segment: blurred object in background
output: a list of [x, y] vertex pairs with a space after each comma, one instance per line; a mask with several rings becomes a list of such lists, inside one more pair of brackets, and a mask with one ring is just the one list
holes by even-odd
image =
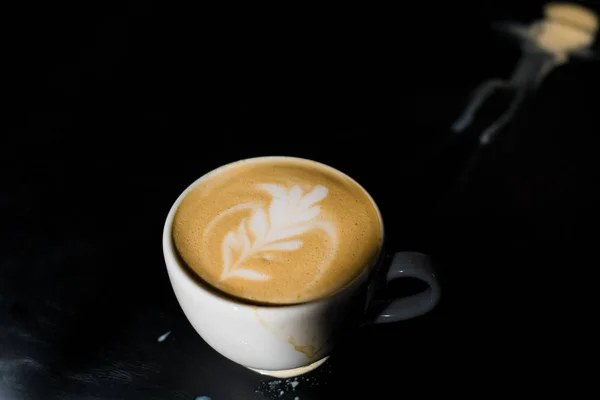
[[[495, 78], [485, 81], [474, 89], [466, 106], [459, 117], [451, 126], [451, 132], [444, 143], [437, 163], [438, 167], [433, 173], [442, 194], [440, 205], [449, 204], [449, 199], [465, 188], [481, 164], [489, 144], [496, 140], [508, 130], [508, 126], [523, 109], [531, 95], [537, 92], [544, 80], [553, 69], [567, 63], [574, 57], [580, 57], [585, 60], [594, 60], [592, 48], [598, 27], [598, 18], [593, 11], [578, 5], [566, 3], [549, 3], [544, 8], [544, 18], [525, 26], [513, 21], [498, 23], [495, 27], [517, 39], [521, 49], [521, 56], [509, 80]], [[444, 166], [442, 171], [438, 166]]]
[[509, 105], [499, 118], [491, 123], [479, 136], [479, 145], [484, 145], [490, 142], [494, 137], [511, 119], [529, 92], [538, 88], [548, 74], [556, 67], [567, 63], [572, 55], [587, 58], [592, 58], [593, 54], [590, 47], [594, 42], [598, 26], [597, 16], [590, 10], [578, 5], [566, 3], [550, 3], [543, 8], [545, 18], [526, 26], [513, 22], [504, 22], [496, 26], [501, 30], [514, 36], [518, 39], [522, 50], [522, 55], [510, 79], [506, 81], [499, 79], [492, 79], [483, 83], [475, 89], [467, 106], [460, 117], [452, 124], [452, 132], [459, 133], [465, 131], [471, 124], [477, 112], [494, 91], [501, 89], [505, 89], [515, 92]]

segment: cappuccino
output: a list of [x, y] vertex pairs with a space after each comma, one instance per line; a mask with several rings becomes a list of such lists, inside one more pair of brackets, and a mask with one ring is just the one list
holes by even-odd
[[224, 166], [203, 177], [185, 196], [178, 207], [174, 217], [172, 234], [175, 246], [182, 260], [206, 283], [228, 294], [254, 302], [274, 304], [291, 304], [305, 302], [329, 296], [345, 287], [376, 261], [382, 242], [382, 225], [379, 214], [371, 198], [355, 181], [334, 169], [313, 161], [283, 157], [271, 157], [245, 160]]

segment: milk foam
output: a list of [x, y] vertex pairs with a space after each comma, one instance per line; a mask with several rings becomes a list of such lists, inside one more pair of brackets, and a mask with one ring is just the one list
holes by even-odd
[[[207, 243], [206, 236], [212, 234], [212, 229], [223, 217], [242, 210], [251, 209], [252, 213], [249, 218], [242, 218], [238, 227], [227, 232], [222, 241], [221, 246], [223, 269], [220, 276], [220, 281], [234, 277], [253, 280], [267, 280], [271, 278], [270, 274], [261, 273], [242, 267], [244, 262], [253, 257], [261, 257], [269, 262], [277, 257], [277, 253], [283, 251], [294, 251], [299, 249], [303, 246], [302, 235], [307, 232], [314, 229], [322, 229], [331, 239], [332, 245], [328, 254], [324, 254], [323, 267], [327, 266], [331, 257], [337, 248], [337, 239], [336, 228], [333, 222], [320, 217], [320, 208], [317, 203], [324, 199], [328, 193], [328, 189], [320, 185], [316, 186], [306, 194], [300, 185], [295, 185], [290, 188], [281, 185], [270, 183], [256, 185], [256, 187], [270, 194], [272, 199], [266, 211], [259, 203], [245, 203], [234, 206], [219, 214], [206, 228], [203, 243]], [[320, 273], [314, 278], [319, 279]], [[234, 253], [239, 254], [235, 258]]]
[[251, 300], [273, 303], [292, 303], [309, 300], [331, 294], [350, 281], [374, 260], [379, 251], [381, 239], [381, 227], [378, 214], [368, 195], [351, 179], [330, 168], [309, 161], [283, 158], [280, 162], [243, 162], [209, 177], [194, 188], [179, 205], [173, 224], [173, 236], [176, 247], [184, 261], [206, 282], [228, 293]]

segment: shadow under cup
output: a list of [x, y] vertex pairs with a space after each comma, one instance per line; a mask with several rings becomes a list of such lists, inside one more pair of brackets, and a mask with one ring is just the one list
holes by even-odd
[[[371, 278], [381, 275], [377, 272], [383, 258], [383, 223], [380, 212], [371, 196], [356, 181], [352, 180], [368, 196], [377, 212], [379, 219], [382, 239], [377, 258], [364, 267], [358, 277], [331, 296], [300, 304], [282, 305], [263, 305], [236, 298], [222, 292], [200, 279], [180, 258], [173, 241], [172, 228], [175, 212], [183, 199], [195, 186], [213, 174], [238, 164], [233, 163], [218, 168], [195, 181], [182, 193], [173, 205], [167, 217], [163, 232], [163, 251], [169, 277], [175, 294], [184, 313], [198, 334], [213, 348], [222, 355], [239, 364], [260, 373], [276, 377], [289, 377], [302, 374], [318, 367], [327, 359], [340, 334], [351, 329], [363, 319], [376, 286], [382, 282]], [[421, 279], [430, 285], [429, 291], [399, 301], [401, 307], [416, 310], [398, 318], [393, 314], [393, 307], [389, 310], [382, 310], [373, 322], [384, 322], [412, 317], [428, 311], [437, 303], [438, 293], [437, 281], [410, 273], [413, 268], [409, 267], [407, 276]], [[325, 167], [336, 173], [347, 176], [331, 167], [313, 161], [288, 157], [260, 157], [243, 162], [261, 161], [296, 160], [313, 163], [320, 168]], [[395, 272], [401, 271], [400, 275], [393, 278], [403, 277], [404, 272], [396, 267]]]

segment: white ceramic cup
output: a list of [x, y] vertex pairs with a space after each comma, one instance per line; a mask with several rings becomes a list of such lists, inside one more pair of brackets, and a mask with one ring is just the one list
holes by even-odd
[[[202, 338], [219, 353], [237, 363], [263, 374], [278, 377], [288, 377], [302, 374], [316, 368], [324, 362], [331, 352], [340, 333], [352, 328], [367, 312], [379, 283], [407, 277], [423, 280], [428, 286], [427, 290], [414, 295], [397, 299], [383, 305], [376, 315], [369, 318], [370, 323], [389, 322], [413, 318], [432, 310], [438, 302], [440, 293], [438, 282], [429, 257], [419, 253], [397, 253], [390, 257], [385, 257], [382, 247], [377, 261], [364, 267], [363, 272], [352, 282], [334, 295], [302, 304], [276, 306], [252, 304], [229, 296], [210, 286], [195, 275], [178, 256], [172, 240], [172, 226], [174, 215], [179, 205], [188, 192], [205, 179], [237, 164], [232, 163], [213, 170], [190, 185], [176, 200], [167, 217], [163, 232], [163, 251], [170, 280], [179, 303], [189, 321]], [[243, 161], [287, 159], [291, 157], [260, 157]], [[377, 210], [383, 232], [383, 219], [374, 201], [365, 190]], [[387, 258], [391, 258], [390, 266], [384, 264]], [[325, 166], [335, 172], [347, 176], [331, 167]], [[311, 160], [317, 166], [324, 165]]]

